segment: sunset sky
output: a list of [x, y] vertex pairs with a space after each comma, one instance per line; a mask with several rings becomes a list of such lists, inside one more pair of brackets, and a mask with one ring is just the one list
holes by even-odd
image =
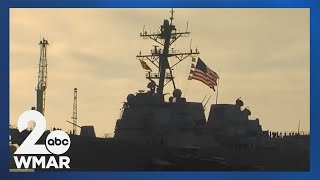
[[[144, 25], [147, 32], [156, 32], [165, 19], [170, 18], [170, 9], [18, 9], [10, 9], [10, 125], [17, 124], [17, 120], [20, 114], [36, 105], [36, 92], [38, 64], [40, 52], [39, 43], [41, 36], [47, 38], [50, 44], [48, 48], [48, 84], [45, 116], [47, 120], [47, 129], [58, 127], [69, 132], [73, 126], [65, 121], [71, 120], [73, 104], [73, 88], [78, 87], [78, 125], [94, 125], [97, 135], [102, 136], [106, 133], [113, 133], [115, 124], [120, 113], [120, 109], [128, 94], [147, 89], [148, 80], [144, 78], [145, 73], [136, 57], [140, 50], [147, 55], [155, 43], [151, 40], [144, 40], [138, 36]], [[220, 81], [218, 103], [234, 103], [239, 96], [252, 112], [252, 118], [259, 118], [264, 130], [286, 131], [297, 130], [300, 119], [300, 130], [308, 131], [310, 127], [310, 70], [309, 66], [310, 56], [310, 24], [309, 9], [201, 9], [177, 9], [175, 11], [174, 25], [182, 31], [186, 30], [187, 22], [191, 35], [187, 38], [182, 38], [175, 43], [173, 47], [183, 52], [189, 50], [191, 38], [193, 48], [197, 48], [200, 52], [199, 57], [213, 70], [220, 73]], [[215, 93], [200, 81], [187, 81], [191, 61], [190, 57], [173, 70], [177, 85], [182, 91], [187, 100], [201, 102], [206, 95], [212, 95], [209, 103], [215, 103]], [[164, 92], [172, 93], [172, 87], [170, 83]], [[176, 62], [173, 58], [169, 62]], [[149, 63], [149, 67], [155, 68]]]

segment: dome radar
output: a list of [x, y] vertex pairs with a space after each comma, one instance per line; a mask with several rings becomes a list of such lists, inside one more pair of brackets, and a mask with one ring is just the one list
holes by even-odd
[[182, 92], [180, 89], [175, 89], [173, 92], [173, 97], [177, 98], [181, 98]]

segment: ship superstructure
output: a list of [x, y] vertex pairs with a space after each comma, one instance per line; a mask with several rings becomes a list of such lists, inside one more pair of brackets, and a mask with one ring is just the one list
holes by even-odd
[[[146, 78], [150, 81], [146, 87], [150, 89], [146, 92], [141, 91], [127, 96], [127, 101], [123, 104], [121, 116], [117, 121], [115, 131], [115, 139], [129, 140], [137, 143], [154, 144], [161, 144], [169, 146], [175, 146], [216, 145], [215, 136], [238, 135], [232, 133], [243, 131], [250, 133], [254, 132], [255, 136], [262, 135], [262, 130], [258, 120], [249, 121], [248, 117], [251, 112], [247, 109], [240, 110], [243, 102], [238, 99], [236, 104], [215, 104], [211, 106], [209, 115], [208, 124], [205, 116], [204, 107], [201, 102], [188, 102], [185, 97], [182, 97], [182, 91], [176, 87], [172, 71], [174, 67], [190, 56], [194, 61], [199, 54], [198, 49], [193, 50], [191, 49], [187, 52], [181, 53], [177, 50], [170, 47], [181, 37], [187, 37], [191, 33], [187, 30], [184, 32], [178, 32], [173, 22], [173, 10], [171, 10], [171, 15], [170, 20], [165, 19], [158, 32], [149, 34], [145, 31], [139, 34], [145, 39], [151, 39], [156, 42], [159, 46], [154, 46], [150, 54], [146, 55], [138, 54], [137, 57], [146, 73]], [[165, 101], [164, 87], [171, 81], [174, 89], [171, 96]], [[144, 61], [147, 61], [156, 67], [156, 72], [153, 72], [149, 65]], [[179, 60], [175, 63], [170, 63], [173, 58]], [[209, 87], [214, 89], [215, 83]]]

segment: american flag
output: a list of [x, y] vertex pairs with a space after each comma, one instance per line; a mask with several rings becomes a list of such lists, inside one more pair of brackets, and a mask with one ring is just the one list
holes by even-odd
[[199, 57], [196, 66], [194, 70], [190, 72], [192, 76], [191, 76], [187, 79], [194, 79], [202, 82], [211, 88], [215, 91], [214, 85], [215, 86], [217, 86], [217, 81], [219, 78], [218, 74], [210, 69]]

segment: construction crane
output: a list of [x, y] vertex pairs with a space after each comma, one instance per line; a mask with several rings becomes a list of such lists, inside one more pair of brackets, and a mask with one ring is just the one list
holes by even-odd
[[49, 45], [48, 41], [44, 38], [40, 41], [39, 46], [40, 44], [40, 58], [39, 62], [38, 79], [38, 83], [36, 89], [37, 95], [36, 106], [36, 110], [42, 114], [44, 115], [45, 111], [46, 90], [47, 88], [47, 46]]
[[77, 121], [77, 88], [74, 88], [74, 95], [73, 110], [73, 116], [71, 118], [73, 121], [73, 134], [77, 134], [77, 126], [78, 128]]

